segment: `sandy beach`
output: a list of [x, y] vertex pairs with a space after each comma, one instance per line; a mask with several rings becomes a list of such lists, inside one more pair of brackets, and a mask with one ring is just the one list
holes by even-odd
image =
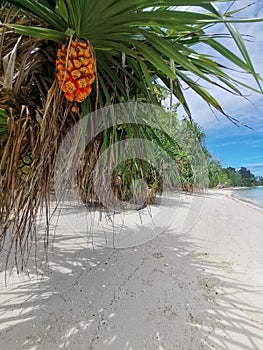
[[183, 201], [189, 200], [188, 196], [183, 197], [177, 214], [177, 219], [172, 222], [161, 232], [142, 244], [121, 249], [113, 249], [96, 245], [92, 250], [87, 244], [87, 238], [72, 231], [59, 223], [50, 247], [49, 264], [42, 264], [41, 272], [36, 275], [33, 264], [29, 265], [28, 274], [18, 274], [7, 271], [7, 287], [4, 282], [5, 255], [1, 257], [0, 324], [0, 349], [7, 350], [35, 349], [54, 350], [66, 348], [72, 350], [101, 350], [105, 349], [120, 350], [199, 350], [203, 349], [230, 350], [263, 350], [263, 210], [252, 205], [232, 198], [230, 191], [212, 190], [202, 199], [202, 207], [196, 214], [193, 221], [186, 230], [182, 231], [179, 218], [185, 215]]

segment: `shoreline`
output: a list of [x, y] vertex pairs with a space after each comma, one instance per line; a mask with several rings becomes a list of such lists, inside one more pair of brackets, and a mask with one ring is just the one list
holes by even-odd
[[262, 207], [256, 202], [249, 199], [241, 198], [239, 198], [235, 197], [232, 193], [232, 198], [237, 201], [245, 203], [247, 205], [248, 205], [253, 208], [263, 212], [263, 207]]
[[[244, 198], [241, 198], [234, 195], [234, 190], [236, 190], [244, 188], [244, 187], [240, 188], [236, 188], [220, 189], [209, 189], [208, 192], [210, 191], [214, 191], [211, 193], [215, 193], [225, 195], [242, 204], [246, 204], [246, 205], [262, 212], [263, 212], [263, 207], [261, 206], [256, 202], [252, 200]], [[249, 189], [249, 187], [246, 188]], [[260, 187], [262, 187], [261, 185]]]
[[240, 201], [241, 202], [245, 202], [243, 203], [249, 204], [259, 210], [263, 211], [263, 204], [258, 204], [258, 202], [252, 200], [252, 199], [239, 196], [235, 196], [234, 192], [236, 191], [234, 190], [243, 190], [241, 189], [248, 190], [258, 188], [262, 188], [263, 186], [256, 186], [254, 187], [247, 187], [233, 188], [232, 191], [232, 197], [235, 199]]
[[[263, 349], [263, 343], [263, 260], [261, 248], [263, 244], [262, 228], [263, 218], [263, 211], [252, 205], [231, 196], [231, 192], [222, 189], [208, 191], [207, 195], [202, 196], [203, 206], [195, 215], [198, 219], [184, 232], [178, 230], [180, 215], [184, 218], [187, 201], [191, 202], [194, 196], [183, 194], [176, 221], [157, 236], [144, 244], [123, 249], [89, 249], [84, 236], [78, 235], [58, 222], [58, 226], [49, 255], [49, 265], [41, 265], [37, 275], [32, 262], [27, 275], [8, 275], [8, 285], [4, 288], [3, 271], [0, 276], [0, 347], [9, 350], [55, 350], [62, 348], [73, 350], [115, 350], [148, 349], [209, 350], [214, 348], [218, 350]], [[3, 268], [3, 258], [0, 263]]]

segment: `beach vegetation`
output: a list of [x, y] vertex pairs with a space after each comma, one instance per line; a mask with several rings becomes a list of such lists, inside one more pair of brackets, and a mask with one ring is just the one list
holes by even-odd
[[[1, 17], [0, 48], [0, 145], [0, 220], [2, 224], [0, 239], [0, 250], [4, 244], [7, 232], [12, 236], [10, 245], [21, 258], [20, 265], [25, 263], [24, 254], [28, 248], [28, 242], [36, 238], [36, 222], [40, 207], [45, 208], [46, 226], [45, 240], [48, 247], [50, 211], [49, 205], [52, 192], [54, 170], [58, 149], [68, 131], [85, 116], [103, 107], [125, 102], [143, 102], [160, 106], [161, 100], [155, 88], [161, 85], [168, 89], [171, 100], [175, 99], [183, 106], [186, 116], [185, 127], [191, 128], [201, 143], [204, 135], [193, 121], [193, 116], [200, 112], [191, 110], [184, 90], [190, 89], [203, 101], [237, 125], [239, 120], [225, 112], [224, 108], [205, 86], [217, 87], [230, 94], [242, 96], [245, 88], [262, 94], [260, 78], [255, 70], [243, 39], [234, 26], [235, 22], [247, 23], [263, 19], [237, 17], [237, 12], [222, 12], [219, 6], [208, 0], [136, 0], [132, 1], [114, 0], [9, 0], [0, 2]], [[151, 141], [153, 137], [166, 150], [177, 146], [168, 135], [157, 135], [150, 129], [146, 135], [139, 124], [121, 131], [117, 125], [98, 135], [88, 146], [81, 160], [78, 184], [85, 198], [92, 198], [93, 186], [90, 176], [101, 153], [113, 143], [126, 138], [143, 135]], [[120, 174], [129, 182], [127, 172], [135, 170], [149, 180], [149, 188], [157, 187], [158, 174], [149, 166], [135, 159], [117, 170], [113, 187], [119, 188]], [[253, 87], [234, 76], [234, 69], [253, 77]], [[193, 177], [182, 152], [180, 165], [185, 163], [183, 184]], [[223, 34], [217, 31], [217, 24], [223, 25], [226, 30]], [[228, 39], [229, 47], [222, 44], [221, 39]], [[203, 48], [201, 54], [198, 49], [201, 44]], [[212, 50], [214, 55], [207, 54]]]
[[246, 168], [247, 167], [242, 167], [238, 169], [232, 168], [234, 167], [229, 167], [223, 168], [218, 160], [214, 160], [210, 161], [209, 171], [210, 187], [222, 186], [229, 187], [227, 186], [236, 187], [245, 187], [262, 186], [262, 177], [258, 177], [251, 172], [252, 171]]

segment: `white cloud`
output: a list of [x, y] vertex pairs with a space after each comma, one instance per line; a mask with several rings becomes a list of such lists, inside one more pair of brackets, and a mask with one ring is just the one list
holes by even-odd
[[245, 164], [246, 167], [263, 167], [263, 163], [253, 163], [251, 164]]
[[[205, 83], [204, 85], [208, 90], [219, 102], [227, 114], [236, 118], [242, 122], [248, 124], [253, 127], [263, 130], [263, 97], [259, 94], [243, 88], [242, 92], [247, 95], [249, 100], [238, 96], [235, 96], [223, 90]], [[263, 66], [262, 62], [263, 52], [263, 27], [262, 22], [257, 23], [235, 24], [240, 33], [246, 35], [244, 39], [256, 71], [263, 76]], [[186, 89], [185, 94], [194, 118], [198, 123], [206, 129], [217, 128], [223, 128], [230, 123], [226, 118], [216, 111], [217, 119], [207, 104], [192, 91]], [[258, 17], [263, 16], [263, 12], [262, 1], [258, 1], [252, 6], [250, 6], [243, 11], [235, 15], [239, 17]], [[233, 74], [242, 79], [244, 83], [257, 87], [252, 77], [245, 74], [238, 74], [233, 72]], [[231, 10], [246, 6], [252, 2], [249, 0], [234, 1]], [[225, 43], [229, 49], [236, 53], [237, 52], [235, 43], [229, 39], [225, 39], [222, 43]], [[203, 52], [210, 54], [215, 53], [203, 45], [201, 48]], [[214, 32], [222, 30], [223, 25], [221, 24], [210, 29]], [[178, 113], [181, 115], [186, 115], [181, 106]]]
[[250, 164], [244, 164], [244, 167], [248, 168], [254, 175], [258, 176], [262, 176], [263, 172], [263, 163], [252, 163]]

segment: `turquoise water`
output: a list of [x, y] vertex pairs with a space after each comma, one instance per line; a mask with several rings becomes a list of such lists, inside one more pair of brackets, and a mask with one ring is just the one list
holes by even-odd
[[263, 207], [263, 186], [259, 186], [259, 187], [248, 188], [236, 189], [233, 191], [233, 195], [238, 198], [241, 199], [251, 201], [255, 203], [256, 205], [261, 207], [262, 209]]

